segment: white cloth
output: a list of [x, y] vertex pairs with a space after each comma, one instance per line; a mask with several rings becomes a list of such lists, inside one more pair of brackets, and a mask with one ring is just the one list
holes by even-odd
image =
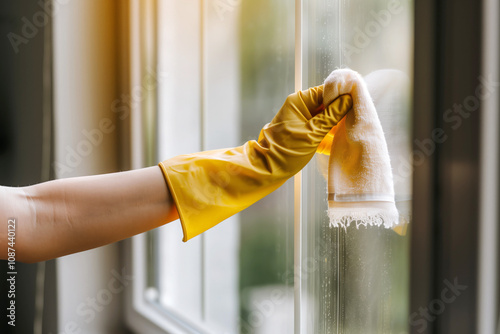
[[349, 94], [353, 100], [353, 108], [337, 125], [333, 140], [328, 166], [328, 213], [330, 220], [330, 226], [346, 228], [352, 224], [365, 226], [372, 225], [391, 228], [400, 223], [398, 211], [395, 204], [395, 197], [393, 177], [390, 158], [384, 133], [373, 102], [365, 82], [358, 73], [349, 69], [339, 69], [332, 72], [325, 81], [323, 97], [323, 104], [327, 105], [340, 95]]
[[382, 126], [387, 143], [391, 163], [394, 185], [396, 206], [399, 212], [400, 224], [408, 224], [411, 220], [412, 194], [412, 181], [413, 171], [411, 131], [412, 120], [411, 116], [411, 90], [410, 79], [404, 72], [393, 69], [382, 69], [373, 72], [365, 76], [364, 80], [376, 108], [378, 116]]

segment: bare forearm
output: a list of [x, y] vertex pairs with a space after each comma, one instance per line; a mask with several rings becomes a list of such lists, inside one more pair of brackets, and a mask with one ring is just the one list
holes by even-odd
[[33, 229], [34, 225], [34, 209], [30, 204], [23, 188], [17, 187], [6, 187], [0, 186], [0, 259], [7, 259], [8, 252], [12, 253], [12, 249], [16, 250], [14, 258], [19, 261], [23, 261], [27, 252], [27, 245], [29, 245], [28, 237]]
[[177, 213], [159, 167], [151, 167], [133, 171], [57, 180], [23, 188], [27, 201], [33, 203], [34, 219], [24, 233], [27, 239], [23, 247], [23, 257], [25, 262], [36, 262], [93, 248], [115, 242], [158, 227], [177, 218]]

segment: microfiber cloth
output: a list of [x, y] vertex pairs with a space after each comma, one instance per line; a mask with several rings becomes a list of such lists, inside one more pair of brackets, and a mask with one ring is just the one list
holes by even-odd
[[339, 69], [332, 72], [324, 82], [323, 104], [327, 105], [340, 96], [346, 94], [351, 95], [353, 102], [353, 107], [334, 129], [333, 138], [328, 166], [328, 213], [330, 220], [330, 226], [346, 228], [352, 224], [370, 226], [383, 226], [387, 228], [391, 228], [399, 224], [399, 215], [395, 202], [394, 184], [389, 153], [382, 126], [373, 102], [365, 82], [359, 73], [349, 69]]

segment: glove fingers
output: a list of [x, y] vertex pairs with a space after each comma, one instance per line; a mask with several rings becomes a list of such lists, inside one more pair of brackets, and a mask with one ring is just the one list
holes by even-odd
[[[297, 92], [288, 96], [280, 111], [275, 116], [271, 122], [271, 124], [277, 124], [284, 123], [291, 124], [295, 122], [304, 124], [308, 122], [312, 117], [318, 113], [322, 104], [323, 97], [323, 86], [313, 87], [307, 90]], [[260, 134], [258, 138], [262, 138]]]
[[323, 139], [327, 134], [345, 115], [353, 106], [352, 99], [351, 95], [342, 95], [337, 98], [329, 105], [325, 109], [325, 110], [319, 113], [310, 120], [309, 123], [314, 133], [321, 137]]
[[297, 92], [297, 94], [303, 104], [307, 109], [310, 113], [312, 115], [306, 118], [309, 119], [317, 114], [323, 102], [323, 85], [313, 87], [306, 90]]

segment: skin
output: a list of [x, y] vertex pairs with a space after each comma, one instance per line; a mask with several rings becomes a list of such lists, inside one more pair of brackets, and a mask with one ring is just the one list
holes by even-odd
[[47, 260], [109, 244], [155, 228], [177, 219], [178, 214], [160, 168], [156, 166], [131, 171], [56, 180], [25, 187], [14, 188], [8, 187], [0, 187], [0, 259], [7, 259], [8, 240], [7, 235], [8, 218], [15, 217], [17, 221], [15, 245], [16, 261], [31, 263]]
[[[10, 218], [16, 218], [15, 243], [14, 247], [16, 261], [31, 263], [47, 260], [113, 243], [156, 228], [179, 218], [178, 213], [167, 185], [159, 167], [155, 166], [131, 171], [56, 180], [25, 187], [0, 187], [0, 259], [8, 259], [8, 227]], [[325, 109], [321, 101], [314, 101], [306, 95], [304, 99], [312, 118]], [[325, 138], [319, 146], [328, 153], [331, 142]], [[318, 91], [318, 97], [322, 99], [322, 86]], [[307, 95], [308, 91], [302, 93]]]
[[[156, 228], [179, 218], [169, 190], [159, 166], [154, 166], [137, 170], [115, 173], [55, 180], [25, 187], [0, 187], [0, 259], [8, 259], [8, 222], [10, 218], [16, 218], [15, 243], [14, 247], [16, 261], [28, 263], [43, 261], [113, 243]], [[317, 109], [309, 108], [313, 117], [325, 108], [321, 104]]]

